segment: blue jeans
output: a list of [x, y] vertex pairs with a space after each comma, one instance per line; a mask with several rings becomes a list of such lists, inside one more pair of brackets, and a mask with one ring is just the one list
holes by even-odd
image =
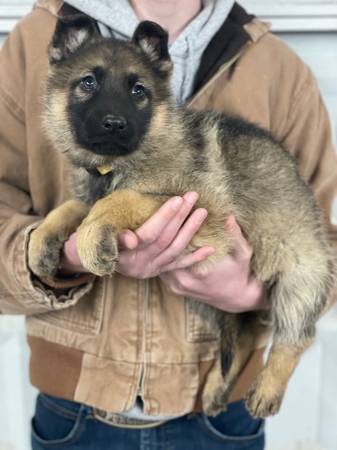
[[201, 414], [190, 414], [174, 420], [169, 421], [155, 428], [141, 429], [133, 429], [119, 428], [105, 424], [93, 418], [91, 407], [45, 395], [40, 393], [37, 400], [35, 415], [32, 420], [32, 450], [53, 449], [79, 450], [83, 449], [92, 450], [206, 450], [264, 450], [264, 421], [257, 419], [253, 419], [246, 410], [243, 401], [230, 404], [227, 412], [221, 414], [214, 419]]

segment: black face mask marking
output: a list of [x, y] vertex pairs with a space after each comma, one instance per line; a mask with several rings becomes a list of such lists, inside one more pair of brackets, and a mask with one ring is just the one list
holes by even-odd
[[68, 111], [69, 117], [77, 142], [83, 147], [97, 154], [117, 156], [127, 155], [136, 149], [140, 141], [147, 131], [150, 122], [152, 111], [152, 94], [139, 79], [138, 74], [122, 74], [114, 75], [112, 70], [100, 68], [95, 68], [81, 79], [73, 84], [69, 94]]

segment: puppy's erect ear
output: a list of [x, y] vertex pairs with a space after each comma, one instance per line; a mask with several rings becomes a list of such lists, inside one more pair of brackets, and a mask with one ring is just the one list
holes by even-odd
[[139, 24], [134, 33], [132, 40], [150, 59], [154, 66], [162, 73], [167, 73], [171, 71], [172, 65], [168, 50], [168, 34], [162, 27], [155, 23], [150, 21], [144, 21]]
[[81, 13], [61, 18], [58, 19], [53, 37], [48, 50], [50, 64], [54, 64], [62, 61], [66, 59], [81, 47], [99, 37], [100, 33], [95, 21], [86, 15]]

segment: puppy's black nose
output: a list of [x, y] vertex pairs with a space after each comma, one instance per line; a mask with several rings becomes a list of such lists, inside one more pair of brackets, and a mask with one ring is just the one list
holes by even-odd
[[127, 126], [127, 122], [123, 117], [119, 117], [110, 115], [108, 115], [103, 118], [102, 125], [103, 129], [109, 134], [120, 133], [126, 130]]

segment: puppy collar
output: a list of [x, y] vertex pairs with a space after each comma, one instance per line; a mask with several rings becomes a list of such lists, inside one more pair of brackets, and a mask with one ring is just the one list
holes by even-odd
[[112, 167], [109, 165], [101, 165], [103, 166], [99, 166], [95, 169], [99, 172], [100, 175], [105, 175], [113, 171]]
[[86, 171], [90, 174], [96, 176], [104, 176], [112, 172], [113, 170], [113, 168], [111, 166], [107, 165], [104, 165], [89, 169], [87, 167]]

